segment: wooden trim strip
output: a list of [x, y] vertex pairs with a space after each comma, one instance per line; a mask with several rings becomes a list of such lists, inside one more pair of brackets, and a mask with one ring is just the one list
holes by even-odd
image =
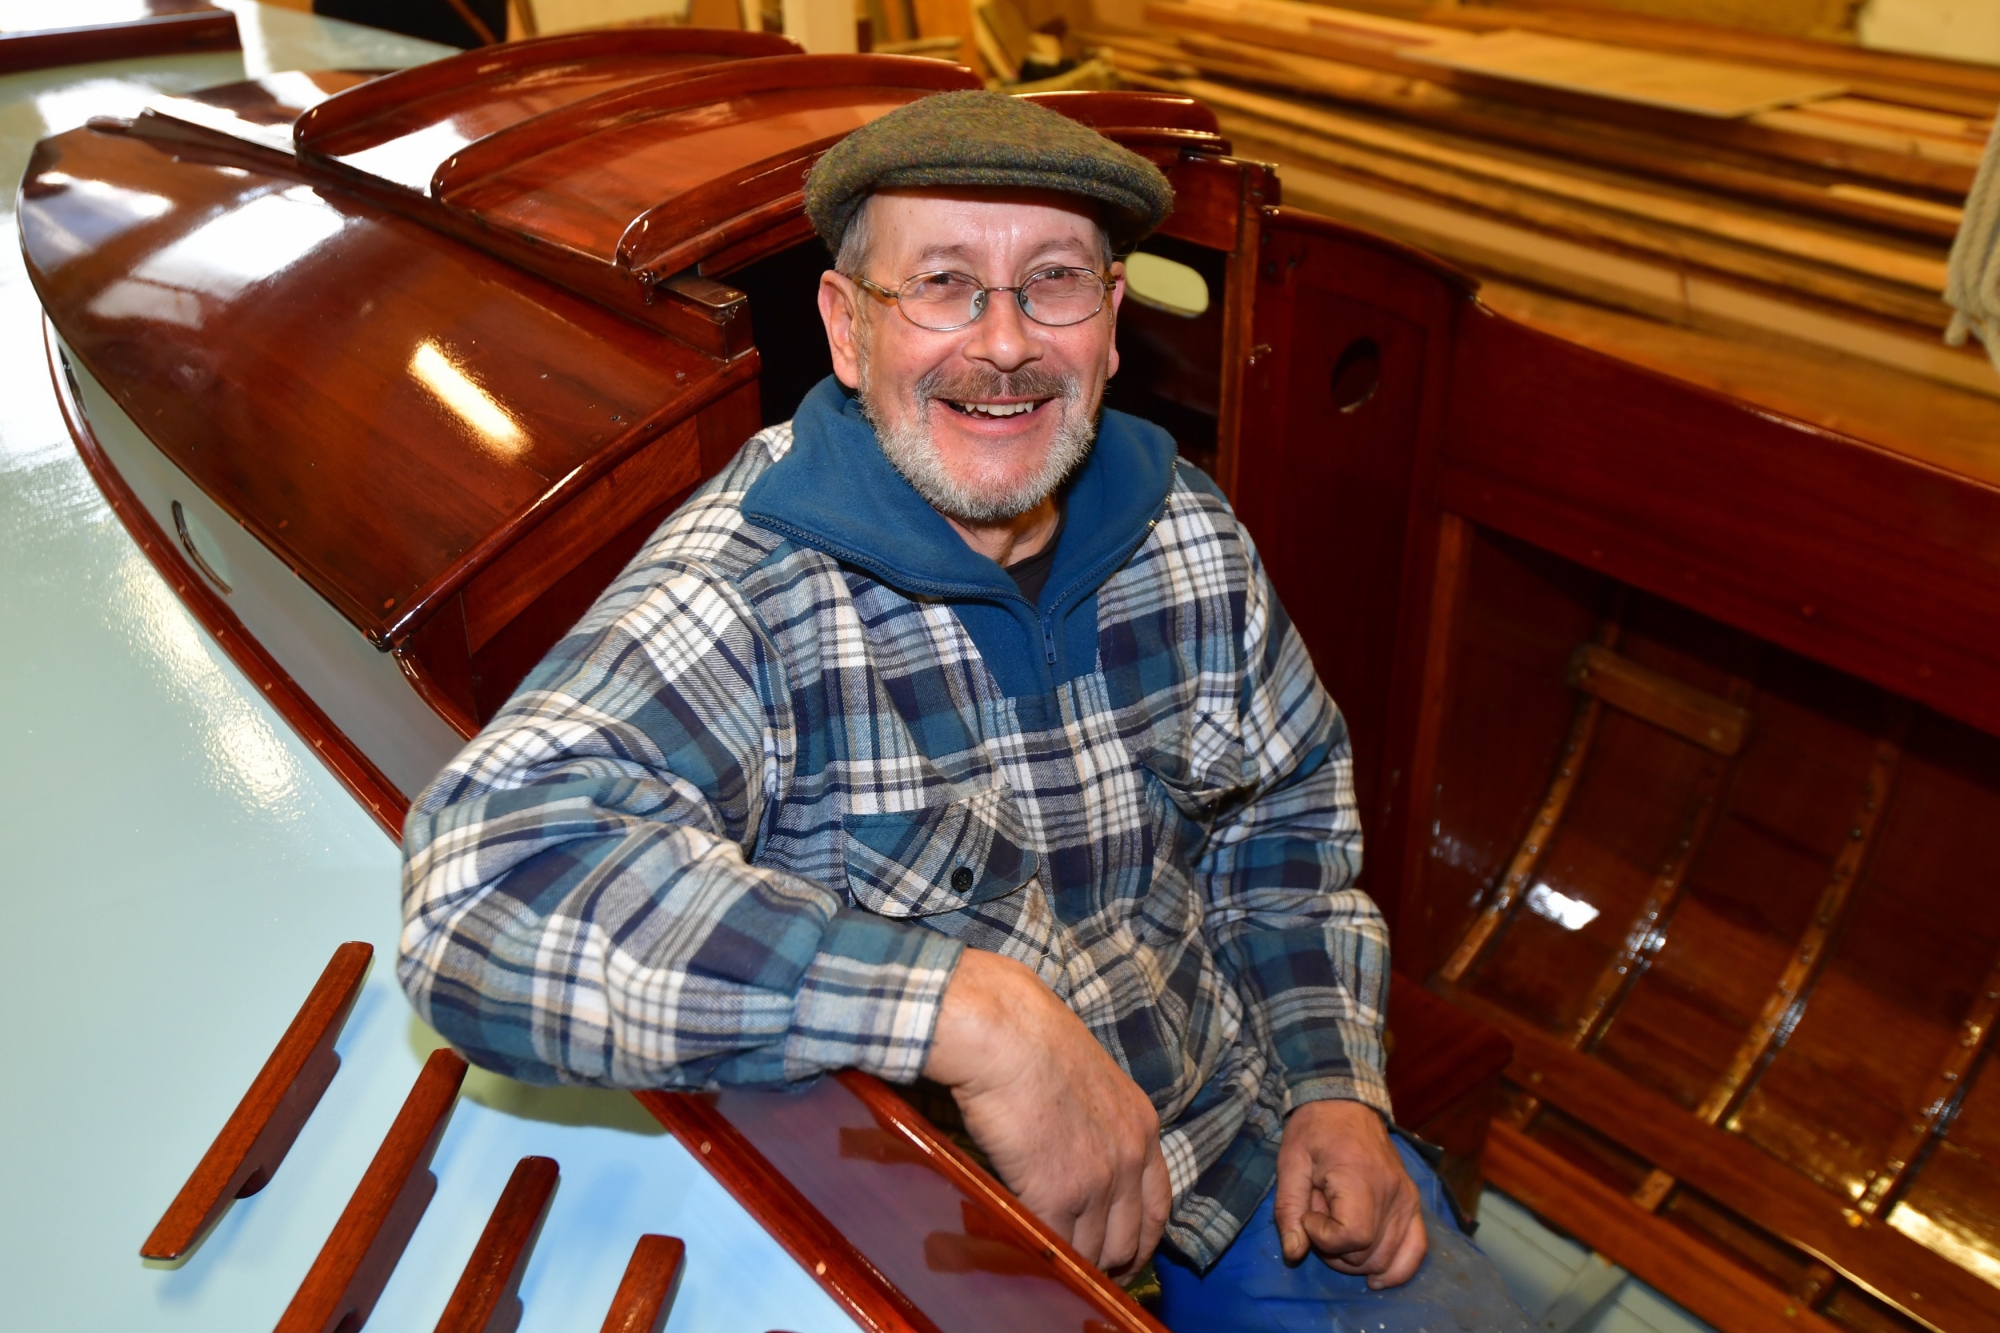
[[58, 347], [54, 325], [44, 316], [44, 341], [56, 399], [79, 455], [110, 507], [140, 549], [194, 617], [302, 740], [310, 744], [323, 762], [396, 843], [410, 802], [333, 722], [250, 633], [221, 598], [199, 576], [176, 545], [142, 505], [99, 444], [80, 407], [79, 396]]
[[[1571, 1034], [1571, 1044], [1579, 1050], [1591, 1050], [1609, 1028], [1624, 999], [1666, 942], [1666, 922], [1679, 902], [1691, 864], [1705, 845], [1719, 807], [1719, 796], [1734, 767], [1735, 748], [1707, 761], [1695, 784], [1693, 803], [1684, 830], [1659, 868], [1618, 952], [1610, 958], [1598, 977]], [[1731, 683], [1732, 694], [1747, 693], [1747, 683], [1737, 679]], [[1610, 672], [1601, 672], [1595, 679], [1612, 679]], [[1620, 701], [1599, 696], [1617, 707]], [[1602, 656], [1616, 657], [1606, 650]]]
[[1735, 686], [1729, 699], [1722, 698], [1641, 665], [1599, 644], [1584, 644], [1576, 651], [1569, 668], [1567, 683], [1631, 715], [1724, 757], [1733, 756], [1742, 749], [1752, 716], [1737, 697], [1743, 690]]
[[1074, 1250], [1072, 1246], [1021, 1205], [1016, 1197], [879, 1079], [854, 1069], [834, 1075], [865, 1105], [883, 1129], [904, 1139], [926, 1164], [984, 1207], [998, 1234], [987, 1235], [1034, 1259], [1035, 1255], [1057, 1273], [1058, 1280], [1096, 1307], [1106, 1320], [1099, 1333], [1169, 1333], [1127, 1293]]
[[340, 944], [278, 1043], [205, 1154], [140, 1249], [142, 1258], [175, 1261], [190, 1251], [235, 1199], [252, 1196], [270, 1182], [340, 1066], [334, 1047], [364, 980], [374, 949], [366, 942]]
[[362, 1327], [435, 1192], [437, 1180], [427, 1167], [442, 1135], [468, 1067], [464, 1059], [446, 1046], [433, 1051], [354, 1193], [276, 1327], [275, 1333], [330, 1333]]
[[437, 1333], [512, 1333], [523, 1315], [518, 1290], [529, 1256], [538, 1237], [559, 1180], [558, 1162], [548, 1157], [530, 1156], [520, 1159], [505, 1186], [436, 1327]]
[[206, 9], [179, 13], [155, 14], [144, 20], [0, 33], [0, 74], [75, 64], [186, 53], [241, 49], [235, 13], [226, 10]]
[[1215, 465], [1217, 483], [1226, 495], [1234, 494], [1241, 453], [1242, 402], [1246, 373], [1258, 355], [1254, 324], [1265, 207], [1276, 202], [1279, 187], [1273, 171], [1259, 164], [1238, 163], [1240, 200], [1235, 247], [1225, 259], [1224, 312], [1218, 398], [1218, 428]]
[[1826, 961], [1831, 943], [1843, 925], [1884, 808], [1888, 803], [1902, 755], [1903, 718], [1892, 726], [1892, 735], [1878, 740], [1848, 839], [1838, 852], [1813, 918], [1800, 938], [1776, 986], [1725, 1072], [1694, 1114], [1709, 1125], [1722, 1124], [1741, 1104], [1753, 1082], [1783, 1045], [1801, 1017]]
[[1993, 1287], [1932, 1251], [1843, 1203], [1775, 1158], [1721, 1128], [1703, 1124], [1684, 1109], [1606, 1065], [1569, 1049], [1563, 1042], [1508, 1011], [1460, 989], [1447, 997], [1497, 1027], [1514, 1042], [1516, 1054], [1509, 1078], [1707, 1196], [1823, 1262], [1846, 1279], [1939, 1333], [1990, 1329]]
[[1671, 1223], [1649, 1213], [1509, 1125], [1496, 1122], [1490, 1133], [1483, 1163], [1491, 1183], [1566, 1232], [1589, 1237], [1591, 1246], [1713, 1325], [1738, 1333], [1839, 1333], [1835, 1326], [1793, 1297], [1734, 1264]]
[[1934, 1141], [1947, 1134], [1983, 1057], [1992, 1048], [1995, 1025], [2000, 1023], [2000, 958], [1996, 960], [1961, 1024], [1959, 1042], [1951, 1048], [1926, 1090], [1915, 1118], [1899, 1133], [1882, 1168], [1872, 1176], [1858, 1207], [1870, 1215], [1886, 1214], [1901, 1197]]
[[679, 1239], [657, 1234], [645, 1234], [638, 1239], [600, 1333], [662, 1333], [676, 1298], [684, 1269], [685, 1245]]
[[940, 1333], [939, 1329], [811, 1205], [716, 1109], [711, 1099], [698, 1094], [642, 1090], [633, 1096], [711, 1172], [750, 1214], [862, 1328], [872, 1333]]

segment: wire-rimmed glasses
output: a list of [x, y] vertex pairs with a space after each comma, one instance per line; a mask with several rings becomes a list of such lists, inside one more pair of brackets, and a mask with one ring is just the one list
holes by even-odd
[[1103, 275], [1086, 268], [1062, 266], [1041, 270], [1014, 286], [984, 286], [971, 275], [948, 271], [919, 273], [892, 290], [860, 276], [853, 281], [878, 296], [895, 303], [905, 318], [923, 329], [940, 332], [959, 330], [978, 320], [986, 310], [990, 293], [1012, 292], [1024, 317], [1049, 327], [1067, 327], [1088, 320], [1103, 308], [1111, 283]]

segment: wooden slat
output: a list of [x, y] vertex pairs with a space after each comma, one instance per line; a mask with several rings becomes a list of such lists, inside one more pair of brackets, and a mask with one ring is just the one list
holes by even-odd
[[1617, 708], [1671, 732], [1720, 756], [1734, 756], [1741, 748], [1750, 723], [1750, 712], [1734, 698], [1725, 699], [1644, 667], [1598, 644], [1580, 646], [1567, 673], [1570, 686], [1594, 695]]
[[334, 1047], [366, 975], [373, 951], [370, 943], [350, 942], [340, 945], [240, 1102], [141, 1248], [142, 1258], [171, 1261], [187, 1254], [234, 1200], [252, 1195], [269, 1183], [340, 1066]]
[[1496, 1005], [1457, 990], [1448, 998], [1499, 1028], [1515, 1044], [1516, 1058], [1508, 1077], [1547, 1102], [1572, 1115], [1689, 1186], [1832, 1267], [1850, 1281], [1941, 1333], [1991, 1329], [1992, 1287], [1941, 1256], [1858, 1211], [1737, 1136], [1698, 1121], [1684, 1109]]
[[661, 1333], [670, 1314], [684, 1271], [685, 1244], [677, 1238], [647, 1233], [638, 1239], [600, 1333]]
[[1731, 1333], [1839, 1333], [1836, 1327], [1790, 1295], [1766, 1283], [1666, 1221], [1646, 1211], [1505, 1123], [1495, 1124], [1489, 1137], [1484, 1167], [1492, 1184], [1563, 1230], [1588, 1238], [1590, 1246], [1685, 1306], [1697, 1316]]
[[376, 1154], [276, 1328], [276, 1333], [352, 1333], [364, 1324], [436, 1190], [436, 1177], [427, 1169], [469, 1066], [449, 1047], [433, 1050]]
[[1405, 57], [1484, 77], [1523, 82], [1596, 97], [1609, 98], [1703, 116], [1731, 118], [1841, 95], [1847, 85], [1815, 75], [1634, 49], [1518, 30], [1505, 30], [1436, 43], [1405, 53]]
[[558, 1162], [548, 1157], [531, 1156], [520, 1159], [492, 1212], [437, 1325], [437, 1333], [513, 1333], [523, 1314], [518, 1288], [559, 1179]]

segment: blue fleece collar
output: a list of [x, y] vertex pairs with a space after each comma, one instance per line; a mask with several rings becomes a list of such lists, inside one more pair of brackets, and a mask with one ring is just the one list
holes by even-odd
[[[745, 495], [741, 510], [749, 520], [778, 530], [862, 568], [900, 590], [947, 598], [1020, 595], [1002, 566], [973, 550], [889, 463], [855, 399], [830, 375], [808, 392], [793, 421], [794, 443], [786, 456], [764, 472]], [[1069, 486], [1067, 523], [1043, 601], [1074, 598], [1076, 578], [1112, 556], [1127, 554], [1161, 510], [1173, 477], [1174, 442], [1161, 427], [1119, 412], [1105, 411], [1091, 455]]]
[[[1032, 674], [1041, 690], [1090, 668], [1062, 645], [1083, 646], [1070, 620], [1087, 608], [1094, 634], [1094, 592], [1138, 547], [1162, 509], [1173, 480], [1176, 445], [1164, 429], [1116, 410], [1103, 412], [1092, 453], [1068, 487], [1066, 525], [1040, 603], [1031, 606], [1000, 565], [971, 549], [946, 520], [892, 467], [853, 397], [830, 375], [808, 392], [793, 421], [793, 447], [750, 486], [741, 506], [745, 518], [854, 565], [903, 593], [949, 601], [1007, 604], [1011, 615], [960, 614], [1009, 694], [1029, 692], [1017, 653], [1047, 660]], [[1019, 624], [1021, 642], [1001, 633], [1004, 620]]]

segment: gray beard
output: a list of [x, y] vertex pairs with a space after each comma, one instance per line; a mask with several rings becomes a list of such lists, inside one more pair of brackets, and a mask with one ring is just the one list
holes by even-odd
[[[1075, 379], [1029, 368], [1013, 375], [973, 371], [946, 376], [940, 367], [924, 375], [913, 388], [913, 414], [904, 425], [891, 424], [870, 400], [868, 364], [864, 354], [859, 369], [858, 406], [874, 428], [886, 458], [927, 503], [947, 517], [969, 525], [1007, 521], [1040, 506], [1082, 466], [1094, 444], [1097, 403], [1083, 404], [1083, 388]], [[983, 487], [958, 480], [950, 472], [933, 439], [928, 414], [934, 403], [939, 411], [956, 411], [944, 401], [1052, 396], [1062, 416], [1042, 465], [1028, 477], [1008, 487]]]

